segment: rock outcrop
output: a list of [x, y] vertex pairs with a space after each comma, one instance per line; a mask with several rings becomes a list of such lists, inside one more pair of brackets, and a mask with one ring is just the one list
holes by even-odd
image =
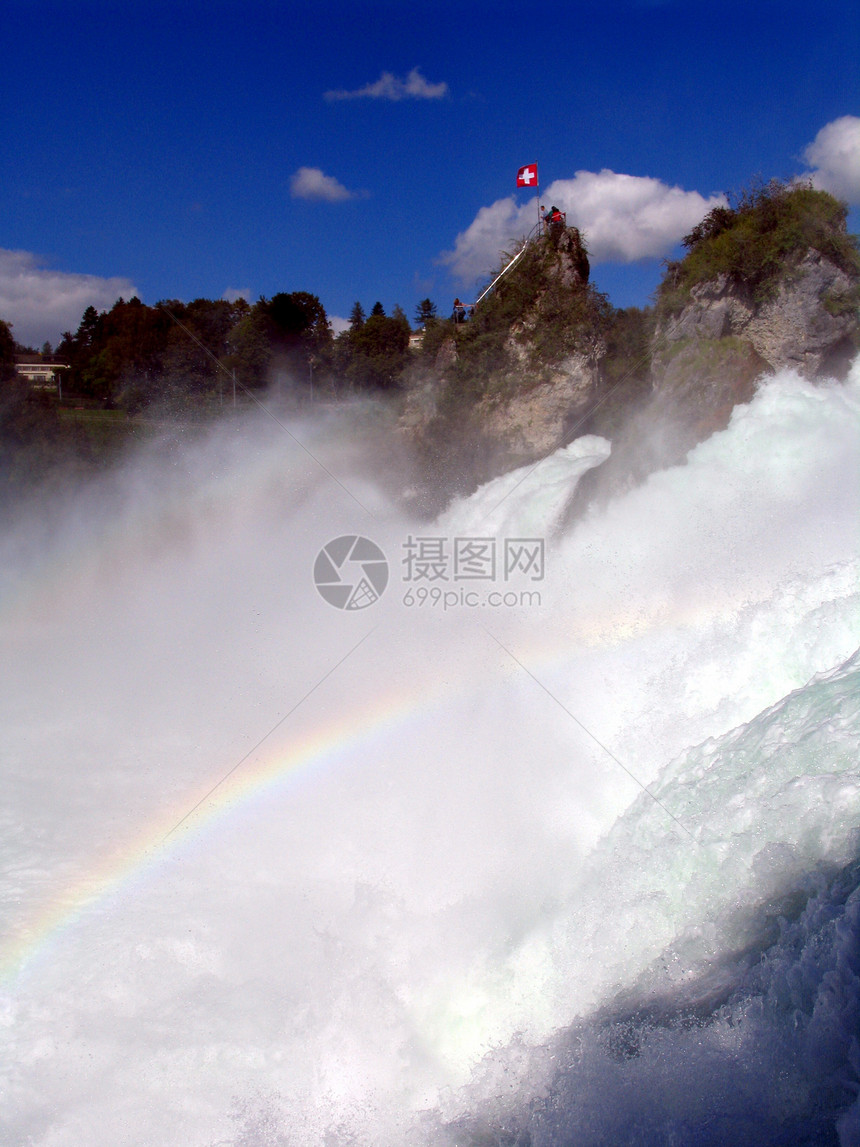
[[595, 400], [600, 384], [600, 362], [606, 350], [601, 333], [600, 297], [588, 286], [589, 262], [577, 229], [568, 227], [555, 243], [543, 238], [531, 242], [521, 260], [478, 308], [473, 321], [455, 327], [446, 323], [446, 334], [433, 359], [415, 367], [406, 389], [400, 427], [423, 464], [427, 508], [433, 511], [453, 493], [462, 493], [501, 473], [544, 457], [571, 440], [578, 420]]
[[679, 353], [692, 342], [711, 347], [719, 340], [733, 339], [744, 345], [761, 361], [765, 369], [793, 368], [808, 379], [834, 375], [843, 377], [856, 348], [857, 316], [852, 300], [857, 281], [815, 249], [810, 249], [791, 257], [771, 296], [757, 304], [749, 287], [725, 273], [691, 288], [691, 299], [678, 315], [658, 322], [651, 365], [656, 390], [676, 390], [686, 373], [678, 364]]
[[[603, 501], [636, 484], [656, 470], [682, 462], [691, 448], [728, 424], [734, 406], [751, 400], [758, 380], [769, 372], [790, 368], [810, 380], [827, 377], [844, 378], [860, 343], [857, 305], [860, 300], [860, 265], [854, 244], [844, 231], [844, 210], [825, 193], [772, 186], [764, 190], [742, 211], [717, 209], [710, 232], [707, 219], [687, 242], [692, 251], [683, 263], [670, 265], [660, 293], [662, 303], [675, 292], [687, 290], [683, 303], [659, 307], [651, 348], [651, 401], [628, 414], [614, 440], [611, 458], [586, 476], [576, 494], [570, 515], [575, 516], [593, 501]], [[691, 284], [703, 245], [711, 263], [746, 258], [756, 242], [760, 243], [761, 263], [749, 262], [749, 275], [725, 271]], [[808, 238], [786, 249], [785, 238], [805, 232]], [[729, 229], [740, 233], [733, 249], [725, 240]], [[782, 217], [791, 223], [791, 231], [777, 232]]]
[[546, 380], [503, 399], [481, 398], [478, 409], [478, 417], [486, 433], [519, 465], [551, 453], [566, 442], [578, 415], [586, 410], [596, 394], [598, 383], [597, 368], [602, 347], [598, 345], [591, 357], [583, 351], [573, 354], [550, 370]]
[[757, 380], [766, 373], [787, 368], [797, 370], [804, 378], [844, 377], [857, 348], [856, 277], [810, 247], [787, 258], [779, 278], [761, 300], [757, 298], [748, 284], [724, 273], [691, 288], [689, 300], [677, 315], [660, 317], [653, 337], [651, 371], [656, 417], [671, 421], [675, 429], [676, 455], [685, 453], [695, 444], [727, 424], [735, 405], [751, 400]]
[[[689, 252], [683, 261], [670, 264], [659, 292], [649, 353], [646, 314], [614, 311], [588, 284], [588, 261], [575, 228], [532, 243], [467, 325], [438, 327], [434, 350], [413, 373], [403, 407], [401, 430], [421, 460], [427, 509], [432, 513], [454, 493], [464, 493], [497, 474], [539, 460], [583, 433], [596, 434], [612, 440], [611, 458], [585, 475], [576, 491], [567, 520], [637, 484], [658, 469], [681, 463], [691, 448], [728, 424], [734, 406], [751, 400], [759, 378], [771, 371], [792, 368], [808, 379], [844, 376], [860, 345], [860, 252], [845, 227], [846, 208], [831, 196], [811, 188], [772, 183], [743, 196], [737, 208], [715, 208], [683, 241]], [[607, 344], [616, 348], [613, 359], [606, 358]]]

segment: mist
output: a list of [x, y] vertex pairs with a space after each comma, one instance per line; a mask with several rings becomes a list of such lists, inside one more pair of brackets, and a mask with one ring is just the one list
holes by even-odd
[[[686, 459], [562, 531], [565, 507], [582, 475], [605, 459], [610, 444], [587, 436], [537, 466], [493, 481], [428, 524], [407, 512], [410, 476], [384, 412], [374, 406], [228, 421], [187, 442], [143, 447], [120, 472], [53, 505], [50, 531], [31, 514], [6, 529], [0, 607], [3, 807], [0, 1013], [4, 1046], [3, 1142], [25, 1145], [442, 1144], [479, 1142], [471, 1121], [489, 1125], [547, 1093], [551, 1059], [573, 1034], [589, 1049], [598, 1021], [646, 991], [666, 999], [704, 982], [744, 943], [765, 943], [750, 921], [813, 872], [845, 868], [857, 853], [856, 727], [845, 718], [830, 727], [810, 700], [802, 716], [784, 700], [822, 674], [806, 698], [841, 697], [857, 642], [860, 368], [844, 383], [813, 386], [787, 372], [764, 381], [753, 401]], [[592, 1097], [592, 1141], [608, 1141], [620, 1095], [687, 1061], [690, 1040], [681, 1033], [654, 1058], [581, 1056], [582, 1086], [566, 1078], [561, 1121], [532, 1129], [532, 1143], [547, 1142]], [[367, 608], [333, 609], [313, 585], [316, 557], [334, 538], [368, 537], [388, 558], [388, 585]], [[493, 580], [456, 581], [451, 556], [456, 538], [494, 540], [498, 559]], [[409, 578], [416, 539], [446, 539], [438, 584]], [[504, 570], [505, 543], [543, 539], [543, 573]], [[654, 1137], [669, 1124], [641, 1097]], [[779, 1047], [766, 1054], [778, 1075]]]

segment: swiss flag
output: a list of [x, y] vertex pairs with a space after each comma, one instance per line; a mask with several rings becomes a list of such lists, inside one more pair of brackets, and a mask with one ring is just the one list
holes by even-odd
[[517, 186], [530, 188], [538, 186], [538, 168], [536, 162], [522, 167], [518, 170], [517, 177]]

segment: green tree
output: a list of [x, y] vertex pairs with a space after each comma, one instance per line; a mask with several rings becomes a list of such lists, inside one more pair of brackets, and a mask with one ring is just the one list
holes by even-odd
[[252, 389], [262, 386], [266, 381], [273, 354], [267, 319], [261, 310], [256, 306], [247, 311], [232, 328], [228, 342], [228, 353], [225, 360], [231, 371], [235, 370], [237, 380], [242, 387]]
[[331, 328], [324, 308], [318, 297], [307, 292], [278, 293], [270, 300], [260, 300], [257, 306], [265, 316], [274, 354], [296, 368], [307, 365], [311, 357], [318, 355], [329, 348], [332, 340]]
[[76, 334], [65, 333], [58, 351], [71, 363], [68, 380], [64, 379], [64, 386], [80, 395], [106, 405], [114, 405], [125, 388], [127, 378], [134, 373], [145, 390], [153, 386], [161, 370], [161, 361], [171, 324], [170, 317], [160, 309], [144, 305], [138, 297], [127, 301], [120, 298], [108, 312], [100, 313], [88, 306]]
[[174, 324], [163, 308], [146, 306], [137, 296], [126, 302], [121, 298], [103, 318], [101, 329], [101, 345], [90, 361], [90, 367], [87, 375], [92, 392], [110, 405], [115, 404], [124, 385], [124, 380], [131, 372], [144, 381], [146, 389], [151, 392], [157, 391], [159, 379], [163, 371], [163, 358]]
[[226, 361], [229, 353], [229, 338], [236, 319], [237, 309], [232, 302], [199, 298], [187, 304], [174, 302], [163, 304], [176, 321], [169, 328], [161, 357], [160, 370], [152, 400], [170, 409], [181, 410], [211, 406], [223, 392], [229, 367]]
[[418, 326], [424, 328], [429, 324], [433, 324], [437, 319], [437, 306], [427, 297], [419, 302], [415, 314], [415, 321]]
[[80, 346], [84, 348], [90, 347], [94, 344], [101, 326], [101, 316], [94, 306], [90, 305], [85, 309], [76, 337]]
[[351, 384], [366, 388], [390, 389], [396, 386], [409, 358], [408, 352], [410, 329], [405, 314], [401, 313], [401, 317], [372, 313], [360, 329], [348, 332], [348, 358], [345, 373]]
[[15, 362], [16, 344], [11, 332], [10, 325], [0, 319], [0, 383], [8, 382], [15, 377]]
[[349, 319], [350, 329], [355, 330], [362, 326], [366, 320], [366, 316], [363, 308], [360, 302], [356, 301], [350, 313]]

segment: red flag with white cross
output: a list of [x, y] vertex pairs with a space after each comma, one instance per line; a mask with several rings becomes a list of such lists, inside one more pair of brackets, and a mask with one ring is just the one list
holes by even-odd
[[522, 167], [518, 170], [517, 177], [517, 186], [529, 188], [538, 186], [538, 168], [536, 162]]

